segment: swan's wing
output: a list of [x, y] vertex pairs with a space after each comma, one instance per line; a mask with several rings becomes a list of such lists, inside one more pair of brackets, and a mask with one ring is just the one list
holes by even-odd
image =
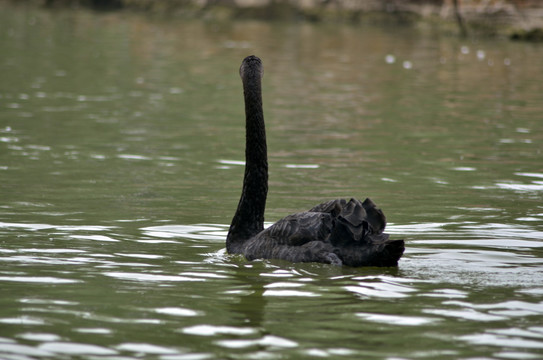
[[346, 205], [347, 201], [344, 199], [337, 199], [333, 200], [327, 201], [315, 206], [308, 211], [311, 212], [318, 212], [329, 213], [333, 215], [334, 217], [341, 212], [341, 209]]
[[341, 265], [342, 262], [337, 255], [333, 252], [334, 248], [327, 240], [333, 225], [333, 220], [330, 214], [314, 212], [304, 212], [290, 215], [280, 220], [251, 239], [246, 244], [244, 253], [247, 259], [251, 260], [259, 258], [269, 258], [282, 259], [294, 262], [317, 262]]
[[271, 239], [278, 244], [285, 244], [293, 246], [299, 246], [310, 241], [325, 241], [330, 233], [333, 226], [333, 218], [329, 213], [315, 212], [302, 212], [290, 215], [280, 220], [259, 234], [258, 237], [266, 237]]

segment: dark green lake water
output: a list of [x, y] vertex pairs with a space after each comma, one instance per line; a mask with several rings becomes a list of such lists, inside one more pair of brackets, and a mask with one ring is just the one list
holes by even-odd
[[[153, 19], [133, 15], [67, 11], [54, 12], [2, 6], [0, 10], [0, 351], [1, 359], [243, 359], [540, 359], [543, 355], [543, 158], [543, 46], [495, 40], [463, 40], [424, 28], [382, 28], [242, 21], [218, 22]], [[248, 54], [260, 55], [264, 63], [264, 101], [270, 164], [270, 189], [266, 220], [272, 222], [289, 213], [305, 210], [334, 197], [371, 197], [387, 214], [391, 236], [406, 239], [407, 250], [397, 269], [351, 268], [269, 261], [250, 262], [224, 254], [224, 238], [239, 198], [243, 173], [244, 119], [239, 63]]]

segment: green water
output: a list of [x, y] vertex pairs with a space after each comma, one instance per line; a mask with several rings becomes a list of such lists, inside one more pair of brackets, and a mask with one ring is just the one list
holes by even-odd
[[[461, 40], [430, 29], [358, 27], [288, 23], [192, 21], [79, 11], [49, 11], [1, 6], [0, 23], [0, 357], [4, 359], [229, 359], [537, 359], [543, 357], [543, 121], [543, 46], [486, 39]], [[239, 197], [243, 172], [244, 116], [238, 66], [249, 53], [259, 55], [264, 61], [264, 101], [270, 164], [270, 189], [266, 220], [272, 222], [289, 213], [308, 209], [317, 203], [335, 197], [371, 197], [387, 214], [391, 236], [406, 239], [407, 250], [397, 269], [341, 268], [319, 264], [294, 264], [278, 261], [250, 261], [225, 255], [224, 238]]]

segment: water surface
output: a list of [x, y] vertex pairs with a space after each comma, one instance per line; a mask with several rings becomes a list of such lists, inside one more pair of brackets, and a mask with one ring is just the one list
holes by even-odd
[[[429, 29], [356, 27], [299, 23], [217, 22], [153, 19], [135, 15], [66, 11], [53, 12], [4, 6], [0, 12], [0, 180], [0, 356], [7, 359], [67, 358], [248, 359], [310, 358], [357, 359], [537, 359], [543, 355], [543, 258], [542, 75], [543, 48], [536, 45], [489, 40], [460, 40]], [[407, 250], [397, 269], [339, 268], [328, 265], [246, 260], [225, 254], [224, 239], [239, 196], [243, 171], [244, 116], [238, 67], [244, 56], [255, 53], [264, 60], [264, 103], [269, 143], [270, 189], [266, 220], [270, 222], [333, 197], [370, 197], [386, 211], [392, 236], [406, 239]]]

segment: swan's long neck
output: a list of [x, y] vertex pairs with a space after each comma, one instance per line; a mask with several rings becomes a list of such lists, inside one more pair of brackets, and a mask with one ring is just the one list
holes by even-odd
[[262, 105], [261, 82], [261, 72], [245, 71], [242, 75], [244, 93], [246, 120], [246, 147], [245, 154], [246, 160], [242, 194], [228, 234], [226, 243], [228, 253], [239, 253], [245, 241], [256, 235], [263, 230], [264, 215], [268, 186], [268, 174], [267, 149], [264, 119]]

